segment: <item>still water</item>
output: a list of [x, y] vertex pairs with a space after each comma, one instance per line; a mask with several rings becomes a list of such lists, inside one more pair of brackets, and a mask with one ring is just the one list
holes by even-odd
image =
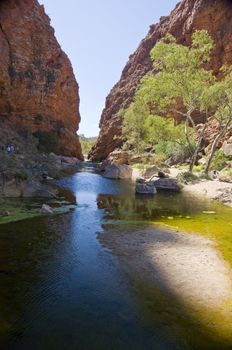
[[[136, 350], [218, 349], [213, 343], [202, 341], [202, 347], [199, 347], [199, 340], [194, 344], [182, 339], [180, 335], [172, 334], [165, 323], [160, 323], [148, 314], [157, 301], [150, 288], [143, 285], [139, 291], [122, 268], [119, 259], [100, 243], [98, 235], [103, 233], [105, 224], [133, 222], [169, 222], [172, 215], [173, 219], [170, 224], [176, 225], [182, 216], [189, 218], [182, 221], [183, 229], [188, 229], [190, 214], [193, 218], [193, 224], [201, 222], [199, 231], [208, 230], [212, 223], [224, 224], [227, 236], [231, 241], [230, 226], [231, 210], [208, 202], [199, 202], [189, 196], [160, 194], [154, 198], [135, 197], [133, 185], [129, 182], [109, 180], [89, 170], [59, 181], [60, 186], [72, 192], [76, 198], [77, 205], [74, 210], [59, 215], [38, 217], [0, 225], [0, 349], [19, 350]], [[209, 218], [201, 215], [202, 210], [213, 210], [218, 213]], [[195, 332], [198, 338], [198, 331], [189, 329], [190, 333]], [[225, 252], [229, 260], [231, 250]], [[225, 349], [222, 343], [220, 349]]]

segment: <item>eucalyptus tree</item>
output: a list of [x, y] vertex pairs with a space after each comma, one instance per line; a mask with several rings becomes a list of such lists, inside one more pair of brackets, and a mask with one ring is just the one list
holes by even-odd
[[205, 173], [208, 174], [210, 167], [216, 151], [220, 142], [226, 134], [228, 130], [232, 128], [232, 67], [227, 68], [223, 67], [223, 72], [224, 70], [225, 77], [219, 81], [215, 82], [209, 89], [207, 93], [208, 98], [210, 102], [211, 109], [214, 110], [214, 117], [218, 123], [218, 132], [215, 136], [214, 142], [212, 144], [210, 153], [205, 169]]
[[205, 128], [203, 130], [195, 145], [193, 146], [189, 135], [191, 126], [197, 132], [196, 125], [194, 121], [194, 112], [200, 112], [207, 115], [210, 103], [210, 99], [205, 98], [207, 90], [215, 83], [215, 78], [211, 70], [205, 68], [206, 64], [210, 61], [211, 52], [213, 47], [213, 41], [207, 31], [201, 30], [194, 33], [192, 37], [192, 42], [191, 46], [187, 46], [177, 43], [175, 37], [169, 34], [157, 43], [151, 52], [151, 58], [153, 62], [153, 72], [142, 79], [140, 88], [139, 88], [135, 97], [135, 101], [142, 101], [149, 109], [151, 114], [169, 117], [174, 114], [180, 116], [181, 119], [185, 121], [185, 134], [191, 156], [189, 171], [192, 172], [195, 163], [200, 150], [201, 142]]

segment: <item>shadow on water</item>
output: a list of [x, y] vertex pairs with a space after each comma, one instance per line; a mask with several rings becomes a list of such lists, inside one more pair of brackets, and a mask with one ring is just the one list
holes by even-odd
[[[189, 300], [181, 293], [181, 285], [179, 292], [173, 289], [173, 284], [170, 278], [166, 274], [162, 265], [154, 262], [149, 253], [149, 249], [153, 249], [153, 245], [157, 245], [177, 247], [179, 249], [188, 247], [192, 248], [192, 244], [182, 241], [170, 231], [161, 230], [160, 234], [156, 234], [154, 242], [150, 241], [150, 248], [143, 244], [146, 239], [146, 231], [148, 227], [141, 224], [140, 226], [126, 223], [120, 227], [111, 224], [105, 226], [106, 232], [99, 234], [99, 239], [118, 259], [130, 282], [130, 286], [131, 294], [138, 309], [142, 324], [149, 329], [155, 329], [159, 331], [160, 338], [172, 339], [173, 343], [168, 349], [173, 349], [177, 343], [179, 349], [195, 349], [216, 350], [231, 349], [232, 343], [232, 328], [231, 305], [224, 305], [228, 310], [229, 317], [225, 318], [225, 310], [215, 308], [215, 310], [207, 309], [207, 304], [203, 307], [198, 305], [194, 300]], [[140, 233], [140, 243], [139, 247], [134, 244], [134, 237], [138, 230]]]
[[39, 217], [0, 226], [0, 277], [1, 281], [0, 298], [0, 348], [11, 350], [33, 349], [38, 350], [77, 350], [125, 350], [129, 349], [138, 350], [152, 349], [156, 350], [201, 349], [226, 349], [224, 339], [209, 333], [206, 326], [190, 312], [179, 296], [162, 292], [169, 286], [158, 266], [154, 271], [163, 282], [163, 288], [157, 288], [146, 274], [142, 274], [126, 264], [122, 257], [118, 256], [116, 251], [112, 253], [101, 244], [96, 235], [104, 225], [118, 223], [147, 221], [160, 220], [171, 215], [187, 215], [199, 212], [207, 206], [198, 201], [191, 206], [191, 200], [178, 195], [174, 197], [163, 195], [148, 199], [135, 197], [133, 185], [128, 182], [107, 180], [92, 172], [91, 165], [87, 172], [82, 172], [60, 181], [59, 185], [66, 191], [71, 191], [76, 197], [78, 206], [74, 211], [57, 216]]

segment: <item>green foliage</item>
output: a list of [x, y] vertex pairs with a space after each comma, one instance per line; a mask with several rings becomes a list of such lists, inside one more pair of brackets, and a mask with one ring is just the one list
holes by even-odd
[[164, 167], [164, 163], [167, 159], [167, 155], [163, 153], [157, 153], [151, 158], [150, 162], [151, 166], [153, 164], [155, 164], [157, 167], [162, 168]]
[[177, 178], [179, 183], [184, 185], [194, 182], [198, 180], [198, 177], [195, 175], [189, 172], [186, 172], [179, 174]]
[[38, 131], [34, 133], [33, 132], [33, 136], [38, 139], [38, 150], [41, 152], [45, 153], [49, 153], [54, 152], [57, 146], [57, 141], [55, 137], [50, 133], [45, 131]]
[[203, 172], [204, 173], [200, 173], [199, 175], [199, 179], [206, 180], [212, 180], [212, 179], [209, 174], [207, 174]]
[[82, 135], [79, 135], [79, 140], [81, 144], [83, 154], [86, 156], [89, 154], [92, 148], [96, 142], [97, 141], [97, 137], [89, 137], [89, 138], [84, 136], [84, 134], [80, 134]]
[[122, 137], [126, 139], [124, 146], [124, 150], [131, 150], [137, 154], [144, 152], [149, 145], [149, 115], [146, 108], [143, 103], [140, 103], [140, 101], [136, 101], [136, 103], [132, 103], [130, 107], [126, 110], [123, 119]]
[[217, 170], [219, 171], [226, 167], [227, 163], [229, 159], [226, 156], [222, 150], [217, 150], [215, 153], [211, 166], [211, 167], [213, 170]]
[[220, 181], [228, 182], [232, 182], [232, 168], [226, 168], [224, 169], [220, 172], [218, 177]]
[[204, 165], [203, 164], [199, 164], [199, 165], [194, 166], [193, 172], [196, 173], [202, 173], [204, 170]]
[[[194, 135], [195, 127], [192, 117], [192, 113], [197, 110], [206, 111], [209, 105], [209, 101], [206, 97], [206, 92], [214, 82], [215, 78], [211, 71], [204, 69], [203, 64], [210, 60], [210, 56], [213, 46], [213, 42], [207, 31], [196, 31], [192, 37], [192, 45], [189, 47], [178, 44], [173, 36], [169, 35], [162, 39], [156, 45], [151, 52], [151, 58], [153, 62], [154, 69], [153, 73], [148, 75], [142, 79], [140, 87], [136, 93], [134, 101], [124, 114], [124, 120], [122, 133], [125, 140], [125, 149], [140, 153], [149, 149], [158, 154], [164, 154], [167, 158], [172, 157], [174, 162], [182, 162], [190, 157], [194, 160], [194, 153], [196, 146], [196, 141]], [[174, 126], [173, 116], [174, 113], [179, 114], [184, 122]], [[190, 124], [194, 128], [189, 128]], [[197, 147], [196, 152], [200, 152]]]
[[[148, 109], [142, 104], [140, 99], [136, 101], [127, 109], [124, 115], [122, 134], [126, 141], [124, 145], [124, 149], [139, 154], [146, 151], [148, 149], [161, 156], [163, 161], [172, 156], [174, 161], [182, 161], [190, 156], [190, 151], [186, 140], [183, 123], [175, 126], [173, 119], [162, 117], [148, 113]], [[191, 133], [191, 139], [193, 145], [193, 133]]]
[[[203, 98], [205, 92], [215, 80], [212, 72], [204, 69], [203, 64], [209, 61], [211, 52], [213, 47], [213, 42], [207, 31], [195, 31], [192, 37], [192, 46], [189, 47], [178, 44], [173, 36], [169, 35], [162, 39], [156, 45], [151, 52], [151, 56], [156, 74], [145, 78], [142, 83], [142, 89], [139, 94], [143, 94], [150, 87], [152, 91], [149, 95], [152, 96], [151, 103], [161, 112], [167, 108], [173, 110], [173, 105], [180, 101], [187, 111], [192, 111], [196, 109], [204, 109]], [[145, 91], [143, 92], [144, 87]]]
[[211, 109], [215, 111], [214, 115], [222, 128], [229, 120], [230, 124], [229, 127], [232, 123], [232, 69], [227, 68], [223, 66], [222, 71], [225, 75], [224, 79], [216, 82], [211, 86], [207, 92], [208, 97], [210, 100], [210, 105]]

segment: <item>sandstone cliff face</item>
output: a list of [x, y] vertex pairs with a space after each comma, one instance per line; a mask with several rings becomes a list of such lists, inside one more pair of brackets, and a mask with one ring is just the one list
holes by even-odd
[[50, 19], [45, 13], [43, 7], [35, 0], [0, 0], [0, 128], [11, 128], [19, 133], [42, 131], [50, 132], [58, 141], [56, 152], [65, 155], [70, 155], [82, 158], [81, 149], [76, 133], [80, 121], [78, 88], [69, 59], [61, 49], [54, 35], [54, 31], [50, 24]]
[[207, 29], [215, 42], [215, 46], [212, 59], [212, 66], [216, 74], [224, 63], [232, 64], [232, 0], [184, 0], [179, 3], [169, 17], [161, 17], [159, 24], [152, 25], [147, 36], [140, 44], [135, 53], [131, 56], [122, 73], [120, 81], [114, 86], [106, 100], [105, 108], [101, 117], [100, 124], [100, 134], [97, 142], [90, 155], [93, 160], [102, 160], [111, 152], [116, 148], [121, 146], [122, 142], [116, 138], [121, 132], [121, 118], [117, 115], [120, 109], [128, 107], [132, 101], [136, 90], [142, 77], [150, 71], [152, 67], [150, 56], [150, 52], [158, 40], [168, 33], [172, 34], [177, 38], [180, 43], [188, 45], [191, 41], [191, 37], [193, 32], [198, 29]]

